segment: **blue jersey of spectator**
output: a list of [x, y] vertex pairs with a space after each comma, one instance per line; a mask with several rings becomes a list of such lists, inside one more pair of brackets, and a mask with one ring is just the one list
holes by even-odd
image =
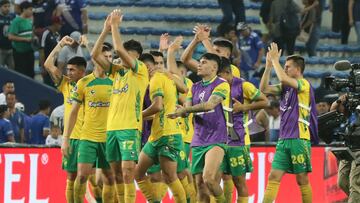
[[31, 123], [32, 117], [25, 114], [23, 114], [24, 118], [24, 134], [26, 142], [26, 143], [30, 144], [31, 128]]
[[45, 131], [49, 132], [50, 130], [50, 122], [49, 117], [41, 113], [34, 115], [31, 119], [31, 133], [30, 144], [45, 144], [45, 141], [48, 134], [48, 133], [43, 132]]
[[10, 141], [14, 134], [13, 131], [12, 126], [9, 120], [2, 118], [4, 119], [0, 119], [0, 143], [4, 143]]
[[61, 5], [63, 8], [63, 15], [62, 15], [64, 23], [60, 32], [62, 36], [69, 35], [74, 31], [78, 31], [82, 33], [83, 32], [82, 11], [87, 5], [85, 1], [83, 0], [60, 0]]
[[240, 37], [239, 43], [239, 47], [241, 51], [241, 59], [240, 68], [245, 71], [249, 70], [253, 70], [253, 65], [257, 62], [259, 55], [259, 51], [264, 48], [262, 47], [264, 46], [262, 41], [258, 35], [258, 34], [252, 31], [250, 35], [246, 37]]
[[16, 143], [21, 141], [21, 135], [20, 135], [24, 129], [24, 120], [23, 113], [20, 111], [16, 109], [15, 112], [10, 115], [9, 119], [12, 125], [14, 133]]

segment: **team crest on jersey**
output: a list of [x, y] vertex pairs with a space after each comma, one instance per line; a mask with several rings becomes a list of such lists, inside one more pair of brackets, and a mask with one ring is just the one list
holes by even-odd
[[204, 98], [206, 92], [204, 91], [200, 93], [199, 96], [200, 101], [203, 102]]
[[95, 93], [95, 90], [91, 90], [90, 93], [92, 95], [96, 94]]

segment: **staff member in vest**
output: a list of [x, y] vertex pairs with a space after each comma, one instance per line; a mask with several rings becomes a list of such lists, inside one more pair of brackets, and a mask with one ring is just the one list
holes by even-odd
[[208, 190], [214, 196], [217, 202], [225, 202], [224, 193], [219, 183], [220, 173], [220, 167], [222, 163], [226, 149], [227, 135], [227, 130], [226, 123], [228, 117], [223, 108], [229, 108], [230, 90], [230, 85], [223, 79], [217, 77], [217, 73], [221, 67], [221, 59], [218, 55], [210, 53], [206, 53], [201, 58], [198, 64], [197, 73], [203, 80], [194, 84], [191, 91], [187, 94], [187, 100], [184, 107], [180, 107], [175, 111], [177, 112], [167, 115], [172, 118], [180, 117], [185, 117], [190, 113], [194, 113], [194, 136], [191, 144], [192, 150], [192, 165], [191, 172], [195, 177], [198, 190], [198, 202], [209, 202], [209, 197]]
[[[272, 43], [267, 55], [266, 68], [260, 84], [260, 90], [266, 94], [281, 95], [280, 107], [281, 113], [280, 134], [270, 174], [268, 178], [268, 184], [265, 193], [263, 203], [271, 203], [275, 200], [280, 184], [280, 182], [285, 173], [295, 174], [297, 182], [300, 188], [302, 196], [302, 202], [307, 203], [312, 202], [312, 190], [309, 182], [308, 173], [312, 171], [311, 160], [311, 144], [310, 140], [314, 142], [318, 142], [317, 131], [317, 117], [316, 106], [313, 89], [309, 82], [302, 76], [305, 68], [305, 62], [303, 57], [295, 55], [287, 57], [285, 65], [285, 69], [282, 69], [279, 59], [281, 54], [276, 43]], [[269, 80], [272, 66], [274, 68], [280, 84], [275, 85], [269, 85]]]

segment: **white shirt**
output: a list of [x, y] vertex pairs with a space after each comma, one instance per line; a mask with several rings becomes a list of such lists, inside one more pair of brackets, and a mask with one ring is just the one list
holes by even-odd
[[58, 138], [56, 139], [54, 138], [50, 135], [48, 135], [46, 139], [46, 140], [45, 144], [48, 145], [52, 145], [61, 146], [62, 142], [62, 136], [58, 136]]
[[21, 4], [23, 2], [27, 1], [31, 3], [33, 1], [31, 0], [15, 0], [14, 3], [17, 4]]
[[6, 98], [4, 93], [0, 93], [0, 105], [6, 105]]
[[54, 125], [56, 125], [59, 126], [62, 130], [64, 125], [63, 121], [64, 119], [63, 120], [64, 114], [64, 105], [59, 105], [61, 106], [56, 107], [53, 111], [50, 116], [50, 122]]
[[276, 118], [272, 117], [274, 116], [269, 116], [269, 129], [279, 130], [280, 128], [280, 122], [281, 118], [280, 120], [280, 115]]

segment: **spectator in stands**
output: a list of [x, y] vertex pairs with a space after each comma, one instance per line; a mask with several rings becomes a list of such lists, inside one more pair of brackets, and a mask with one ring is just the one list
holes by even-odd
[[357, 45], [360, 45], [360, 1], [358, 0], [349, 0], [349, 11], [348, 9], [349, 17], [349, 24], [350, 26], [354, 26], [356, 32], [357, 38]]
[[320, 38], [320, 30], [322, 18], [322, 13], [325, 2], [324, 1], [326, 0], [307, 0], [308, 2], [308, 6], [305, 6], [302, 13], [313, 12], [312, 10], [316, 11], [315, 12], [315, 21], [312, 26], [309, 39], [306, 43], [306, 49], [308, 53], [309, 56], [316, 56], [316, 47], [318, 42]]
[[34, 78], [34, 52], [32, 46], [32, 21], [31, 19], [33, 15], [32, 12], [32, 4], [26, 1], [20, 4], [21, 14], [14, 19], [11, 23], [9, 30], [9, 38], [12, 42], [13, 52], [13, 56], [15, 64], [15, 70], [29, 77]]
[[269, 16], [268, 27], [270, 31], [271, 36], [273, 40], [278, 46], [282, 51], [282, 55], [286, 51], [288, 55], [292, 55], [294, 52], [295, 43], [297, 35], [298, 34], [293, 34], [289, 35], [289, 34], [283, 32], [280, 25], [281, 16], [283, 15], [285, 11], [292, 11], [293, 15], [300, 15], [300, 7], [292, 0], [274, 0], [271, 5], [270, 14]]
[[51, 106], [49, 101], [45, 100], [39, 102], [39, 110], [38, 114], [34, 115], [31, 120], [31, 136], [30, 143], [33, 144], [45, 144], [45, 141], [47, 137], [50, 133], [50, 121], [48, 115], [49, 115]]
[[13, 92], [8, 92], [6, 95], [6, 100], [8, 108], [10, 112], [10, 116], [9, 119], [12, 125], [16, 142], [19, 143], [25, 143], [24, 128], [24, 119], [23, 115], [19, 110], [15, 108], [16, 98], [16, 94]]
[[24, 138], [26, 143], [29, 144], [30, 144], [31, 128], [31, 116], [34, 114], [28, 115], [25, 112], [25, 106], [21, 102], [17, 102], [15, 105], [15, 108], [20, 111], [24, 119]]
[[349, 4], [349, 0], [329, 0], [329, 11], [333, 13], [332, 22], [332, 31], [341, 33], [341, 44], [347, 44], [348, 42], [348, 38], [350, 33], [349, 16], [348, 8]]
[[52, 112], [50, 116], [50, 121], [51, 125], [55, 125], [60, 127], [61, 131], [65, 130], [64, 129], [64, 121], [63, 123], [64, 117], [64, 104], [61, 105], [55, 108]]
[[[244, 22], [246, 21], [245, 8], [244, 1], [242, 0], [218, 0], [218, 3], [222, 11], [223, 15], [222, 23], [225, 24], [235, 24], [235, 25], [240, 22]], [[235, 20], [234, 22], [233, 13], [235, 16]]]
[[65, 23], [60, 32], [62, 37], [66, 35], [70, 35], [71, 33], [75, 31], [79, 31], [80, 33], [85, 34], [88, 32], [88, 17], [86, 5], [87, 7], [87, 5], [85, 0], [60, 0], [61, 4], [60, 5], [62, 9], [62, 16], [64, 20]]
[[6, 106], [6, 94], [10, 92], [14, 92], [15, 90], [14, 82], [12, 81], [7, 81], [3, 84], [2, 89], [2, 91], [4, 92], [0, 93], [0, 105], [4, 105], [5, 104]]
[[279, 136], [280, 122], [280, 110], [279, 106], [280, 106], [279, 102], [276, 100], [271, 100], [268, 108], [260, 110], [257, 114], [256, 117], [256, 122], [261, 126], [266, 129], [265, 134], [267, 138], [266, 140], [268, 141], [275, 142], [277, 141]]
[[54, 11], [58, 8], [59, 2], [58, 0], [33, 0], [33, 20], [34, 32], [40, 41], [41, 39], [42, 33], [44, 32], [47, 26], [51, 25], [52, 21], [51, 20], [53, 16], [57, 16], [61, 14], [60, 12], [56, 12]]
[[[47, 29], [43, 32], [41, 40], [40, 50], [39, 51], [40, 55], [40, 59], [39, 63], [42, 68], [44, 63], [44, 62], [51, 52], [55, 47], [60, 40], [60, 36], [59, 32], [63, 23], [62, 24], [61, 18], [57, 16], [53, 16], [51, 20], [51, 25], [47, 27]], [[54, 84], [51, 78], [47, 72], [47, 71], [43, 69], [42, 74], [43, 78], [43, 82], [48, 85], [54, 87]]]
[[[302, 0], [303, 4], [304, 4], [304, 8], [302, 12], [301, 19], [300, 30], [301, 28], [301, 33], [299, 36], [303, 42], [305, 42], [307, 45], [309, 42], [310, 36], [313, 31], [312, 30], [314, 29], [316, 22], [316, 8], [312, 6], [314, 2], [314, 0]], [[311, 56], [315, 56], [316, 54], [314, 49], [313, 52], [314, 53], [308, 53], [310, 57]]]
[[[226, 39], [232, 42], [233, 45], [238, 45], [238, 36], [236, 35], [236, 31], [235, 26], [234, 26], [231, 24], [220, 24], [217, 28], [217, 33], [218, 37], [221, 37]], [[237, 46], [234, 46], [233, 50], [232, 51], [232, 56], [231, 56], [233, 64], [234, 64], [239, 67], [241, 55], [240, 57], [240, 51]]]
[[240, 49], [241, 53], [241, 58], [240, 67], [243, 72], [242, 74], [241, 72], [242, 77], [249, 79], [254, 71], [259, 68], [261, 64], [261, 60], [264, 54], [264, 47], [263, 43], [261, 39], [256, 32], [252, 31], [251, 27], [249, 26], [245, 23], [239, 23], [237, 26], [237, 30], [240, 34], [239, 39], [239, 43], [238, 45]]
[[9, 68], [14, 69], [13, 53], [12, 50], [11, 42], [8, 38], [8, 29], [11, 22], [15, 17], [16, 16], [11, 13], [10, 12], [10, 1], [8, 0], [0, 0], [0, 66], [6, 66]]
[[328, 102], [323, 99], [319, 101], [318, 101], [316, 105], [318, 116], [326, 113], [329, 112], [330, 108], [330, 104]]
[[70, 36], [73, 40], [73, 44], [70, 46], [64, 46], [59, 53], [59, 55], [57, 59], [58, 66], [57, 66], [65, 75], [65, 67], [68, 61], [72, 58], [76, 56], [87, 58], [86, 55], [89, 55], [88, 43], [87, 39], [85, 35], [81, 35], [81, 33], [77, 31], [75, 31], [70, 34]]
[[11, 123], [10, 122], [7, 118], [9, 117], [9, 113], [8, 108], [6, 105], [0, 105], [0, 143], [13, 142], [15, 142], [14, 135], [14, 134]]
[[263, 0], [261, 4], [259, 16], [261, 17], [262, 21], [261, 20], [261, 25], [262, 39], [265, 44], [269, 44], [268, 43], [270, 39], [268, 26], [267, 28], [266, 24], [267, 25], [269, 21], [270, 15], [271, 3], [272, 5], [273, 0]]
[[62, 144], [62, 138], [61, 134], [62, 132], [60, 127], [56, 125], [53, 125], [52, 123], [50, 131], [50, 135], [47, 136], [45, 143], [46, 145], [59, 146], [59, 148]]
[[32, 3], [32, 0], [14, 0], [14, 13], [18, 15], [22, 14], [21, 13], [21, 11], [20, 4], [24, 2], [28, 2]]

